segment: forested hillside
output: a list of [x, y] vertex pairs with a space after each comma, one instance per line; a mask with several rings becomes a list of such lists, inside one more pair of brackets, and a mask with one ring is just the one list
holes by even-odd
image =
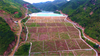
[[0, 10], [2, 10], [10, 14], [13, 14], [13, 17], [18, 18], [19, 18], [24, 15], [25, 15], [25, 10], [26, 10], [25, 6], [28, 7], [31, 12], [36, 12], [41, 11], [37, 9], [32, 5], [28, 3], [23, 1], [24, 0], [0, 0]]
[[67, 3], [67, 0], [54, 0], [53, 2], [49, 1], [47, 2], [37, 3], [33, 3], [33, 5], [39, 9], [47, 11], [54, 11], [58, 9], [60, 7], [66, 3]]
[[[15, 42], [15, 39], [16, 35], [12, 32], [9, 26], [4, 19], [0, 17], [0, 55], [3, 55], [6, 50], [11, 48], [7, 48], [9, 47], [9, 43], [10, 45], [14, 40]], [[8, 53], [10, 51], [9, 49]], [[14, 43], [13, 44], [14, 46]]]
[[29, 10], [29, 11], [33, 12], [37, 12], [41, 11], [37, 9], [32, 5], [28, 3], [23, 1], [24, 0], [0, 0], [0, 55], [8, 55], [11, 51], [11, 50], [14, 46], [16, 44], [17, 38], [17, 33], [15, 33], [19, 30], [16, 28], [20, 27], [18, 25], [14, 23], [15, 19], [19, 20], [20, 19], [24, 18], [24, 17], [26, 13], [26, 8], [30, 9]]
[[[74, 2], [69, 1], [71, 2], [68, 2], [67, 6], [66, 4], [64, 5], [63, 6], [61, 10], [64, 12], [62, 13], [65, 13], [69, 15], [70, 19], [80, 24], [81, 26], [85, 27], [85, 33], [91, 37], [99, 41], [100, 41], [100, 0], [83, 0], [85, 1], [81, 0], [74, 0], [76, 1], [72, 0]], [[70, 5], [71, 4], [76, 4], [74, 5]], [[73, 6], [75, 9], [72, 9]], [[70, 8], [69, 6], [70, 6], [72, 7]], [[63, 7], [66, 6], [65, 8]], [[82, 2], [79, 2], [80, 1]], [[79, 4], [80, 3], [82, 4]]]
[[22, 0], [14, 0], [14, 2], [16, 2], [22, 5], [22, 6], [26, 6], [32, 13], [41, 11], [39, 10], [31, 4]]
[[[21, 10], [19, 9], [21, 5], [14, 4], [13, 2], [6, 0], [1, 0], [0, 3], [0, 10], [2, 10], [10, 14], [14, 14], [14, 15], [13, 16], [17, 18], [18, 18], [22, 16]], [[17, 12], [19, 13], [15, 14], [13, 13]]]
[[73, 13], [76, 9], [77, 11], [77, 8], [81, 5], [85, 4], [88, 0], [72, 0], [68, 2], [59, 8], [59, 10], [62, 10], [62, 12], [67, 14], [71, 15], [71, 13]]

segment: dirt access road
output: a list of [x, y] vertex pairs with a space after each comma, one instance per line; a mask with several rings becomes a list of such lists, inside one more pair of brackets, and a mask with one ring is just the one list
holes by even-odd
[[[14, 56], [16, 50], [17, 50], [20, 40], [20, 36], [22, 31], [22, 27], [21, 23], [22, 19], [21, 19], [18, 21], [19, 29], [20, 29], [18, 33], [18, 36], [16, 45], [13, 50], [10, 54], [9, 56]], [[26, 9], [25, 17], [23, 19], [25, 19], [27, 17], [28, 9]]]
[[20, 39], [19, 41], [22, 29], [21, 20], [19, 20], [18, 23], [20, 29], [18, 33], [18, 39], [15, 47], [9, 56], [13, 56], [19, 44]]

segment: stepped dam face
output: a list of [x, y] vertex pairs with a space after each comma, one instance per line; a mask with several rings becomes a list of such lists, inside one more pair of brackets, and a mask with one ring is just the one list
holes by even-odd
[[28, 32], [28, 37], [27, 41], [30, 42], [32, 42], [31, 53], [30, 55], [33, 56], [37, 55], [40, 56], [53, 56], [51, 55], [57, 56], [61, 56], [59, 55], [65, 56], [63, 55], [67, 56], [65, 55], [72, 56], [79, 55], [79, 56], [83, 55], [81, 56], [87, 56], [85, 55], [92, 56], [90, 55], [95, 56], [96, 56], [96, 54], [94, 50], [85, 42], [79, 37], [79, 31], [70, 23], [65, 20], [67, 16], [61, 15], [63, 16], [49, 16], [51, 15], [47, 16], [47, 15], [45, 16], [46, 13], [42, 16], [41, 17], [42, 13], [39, 17], [39, 14], [35, 15], [31, 15], [31, 18], [27, 21], [26, 25], [28, 29], [29, 33]]

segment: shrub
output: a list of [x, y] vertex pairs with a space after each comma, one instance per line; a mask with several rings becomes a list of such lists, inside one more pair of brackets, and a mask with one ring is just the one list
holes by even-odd
[[22, 14], [20, 11], [19, 13], [14, 15], [15, 18], [19, 18], [23, 15]]
[[19, 55], [23, 55], [28, 56], [30, 47], [30, 45], [31, 44], [27, 43], [23, 45], [19, 47], [19, 48], [15, 54], [16, 56]]

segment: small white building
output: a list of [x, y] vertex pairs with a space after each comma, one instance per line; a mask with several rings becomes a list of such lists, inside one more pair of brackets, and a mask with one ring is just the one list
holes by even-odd
[[18, 23], [18, 21], [14, 21], [14, 23]]

